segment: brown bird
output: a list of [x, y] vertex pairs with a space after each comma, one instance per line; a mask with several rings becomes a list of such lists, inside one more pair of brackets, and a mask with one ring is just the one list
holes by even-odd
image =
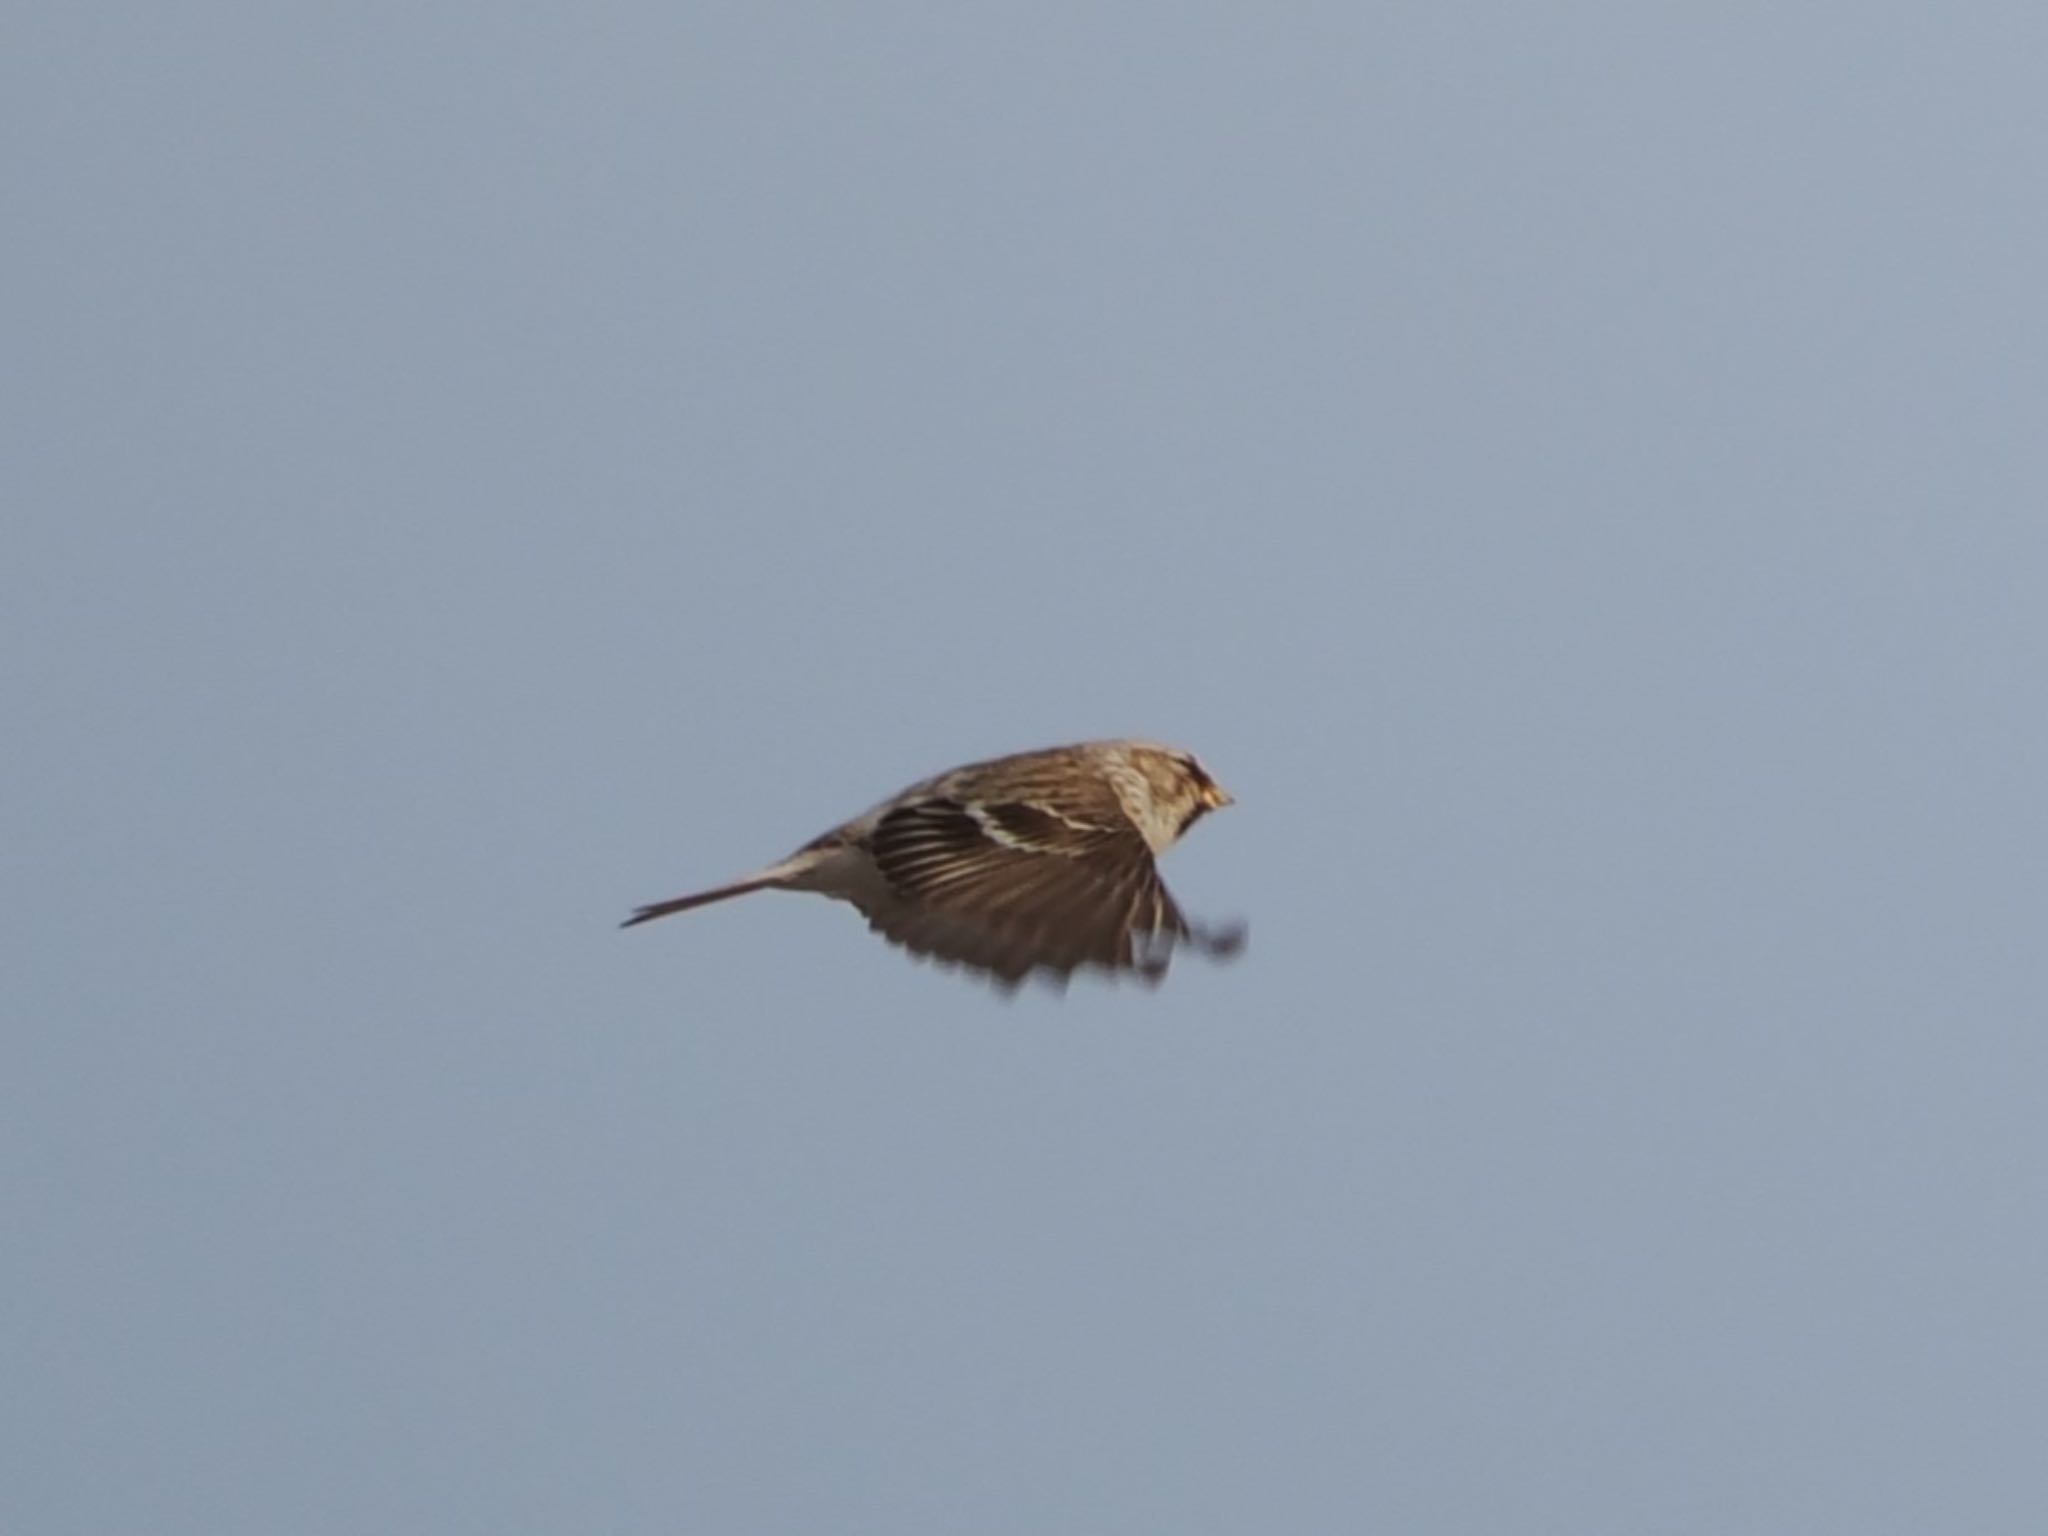
[[1078, 967], [1089, 964], [1156, 983], [1181, 944], [1220, 958], [1243, 947], [1244, 926], [1208, 931], [1185, 918], [1159, 877], [1155, 860], [1205, 814], [1234, 802], [1189, 752], [1141, 741], [1111, 740], [1033, 751], [959, 767], [916, 784], [806, 844], [787, 858], [730, 884], [639, 908], [623, 927], [767, 888], [808, 891], [851, 902], [884, 937], [914, 954], [988, 974], [1006, 991], [1040, 970], [1061, 986]]

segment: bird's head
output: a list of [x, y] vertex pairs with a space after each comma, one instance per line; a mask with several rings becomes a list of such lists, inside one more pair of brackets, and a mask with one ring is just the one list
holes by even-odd
[[1134, 763], [1143, 775], [1155, 809], [1175, 841], [1206, 813], [1232, 805], [1235, 798], [1218, 784], [1192, 753], [1176, 748], [1149, 745], [1133, 752]]

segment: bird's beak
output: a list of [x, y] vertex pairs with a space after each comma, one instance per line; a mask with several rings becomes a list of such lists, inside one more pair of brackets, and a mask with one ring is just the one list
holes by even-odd
[[1204, 786], [1201, 794], [1202, 802], [1208, 809], [1215, 810], [1234, 805], [1234, 797], [1220, 786], [1212, 782]]

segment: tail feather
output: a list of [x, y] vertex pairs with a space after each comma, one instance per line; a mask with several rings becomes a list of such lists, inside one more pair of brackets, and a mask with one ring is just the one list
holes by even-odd
[[780, 877], [754, 877], [728, 885], [640, 907], [620, 925], [627, 928], [659, 918], [764, 889], [774, 888], [785, 883]]

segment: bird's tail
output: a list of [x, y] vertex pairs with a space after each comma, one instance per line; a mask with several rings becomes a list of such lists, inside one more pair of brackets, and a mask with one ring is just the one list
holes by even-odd
[[620, 926], [630, 927], [659, 918], [764, 889], [774, 888], [785, 883], [780, 877], [753, 877], [731, 884], [640, 907]]
[[808, 878], [823, 857], [817, 850], [807, 848], [776, 864], [725, 885], [638, 908], [621, 926], [627, 927], [765, 889], [812, 889]]

